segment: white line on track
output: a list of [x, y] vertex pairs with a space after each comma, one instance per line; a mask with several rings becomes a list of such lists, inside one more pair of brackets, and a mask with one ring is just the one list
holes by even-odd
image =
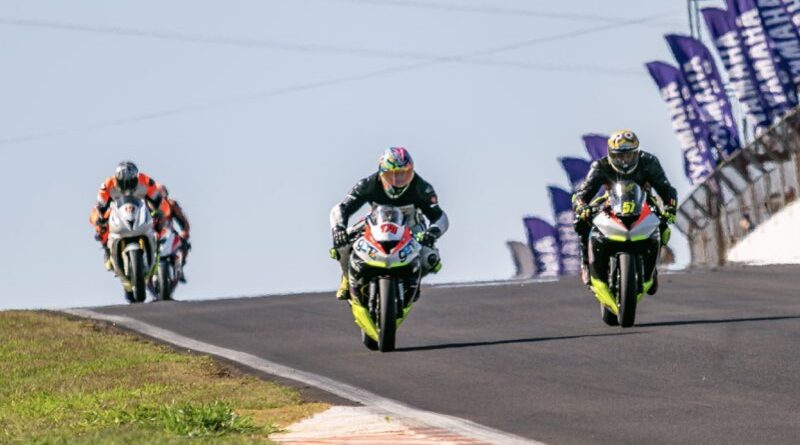
[[543, 443], [493, 429], [468, 420], [420, 409], [326, 377], [296, 369], [246, 353], [216, 346], [211, 344], [192, 339], [164, 329], [127, 317], [104, 314], [86, 309], [66, 309], [61, 312], [80, 317], [111, 322], [150, 337], [156, 338], [179, 347], [220, 357], [236, 362], [256, 370], [309, 385], [351, 401], [356, 402], [373, 409], [379, 413], [391, 414], [405, 421], [453, 432], [463, 436], [490, 443], [509, 445], [544, 445]]

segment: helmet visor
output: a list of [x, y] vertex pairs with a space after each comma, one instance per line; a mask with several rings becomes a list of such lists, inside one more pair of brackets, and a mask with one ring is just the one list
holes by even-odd
[[411, 182], [414, 175], [412, 167], [405, 167], [407, 168], [402, 168], [384, 171], [380, 173], [381, 180], [383, 181], [385, 186], [400, 188], [408, 186]]
[[138, 183], [138, 177], [129, 177], [127, 178], [118, 179], [117, 183], [119, 187], [122, 191], [132, 191], [137, 187]]
[[630, 151], [616, 152], [609, 152], [609, 159], [612, 163], [620, 168], [625, 169], [630, 168], [635, 165], [638, 160], [639, 153], [638, 150], [628, 150]]

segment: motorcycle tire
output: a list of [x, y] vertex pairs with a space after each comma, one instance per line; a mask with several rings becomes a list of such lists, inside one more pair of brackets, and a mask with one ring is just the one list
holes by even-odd
[[394, 279], [390, 278], [380, 278], [378, 284], [380, 310], [379, 319], [379, 340], [378, 344], [380, 352], [390, 352], [394, 350], [395, 346], [397, 311], [396, 312], [397, 304], [397, 285]]
[[638, 291], [637, 268], [636, 256], [626, 253], [619, 253], [619, 323], [623, 328], [632, 327], [635, 321]]
[[159, 262], [158, 277], [158, 298], [162, 301], [168, 301], [172, 300], [173, 283], [172, 276], [172, 266], [171, 261], [165, 259]]
[[137, 303], [141, 303], [145, 301], [146, 297], [145, 274], [145, 269], [142, 250], [134, 250], [129, 253], [130, 265], [130, 270], [131, 274], [130, 278], [132, 285], [133, 300]]
[[618, 317], [610, 310], [604, 306], [601, 305], [601, 311], [602, 319], [606, 325], [611, 326], [619, 326]]

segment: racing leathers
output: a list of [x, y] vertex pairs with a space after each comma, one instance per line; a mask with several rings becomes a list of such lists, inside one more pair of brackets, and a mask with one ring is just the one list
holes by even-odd
[[[108, 226], [108, 220], [111, 201], [126, 195], [117, 184], [116, 178], [111, 176], [102, 183], [97, 196], [97, 201], [90, 213], [90, 222], [95, 228], [96, 232], [95, 239], [100, 242], [106, 254], [106, 259], [108, 264], [108, 249], [107, 244], [109, 231]], [[155, 181], [143, 173], [139, 173], [137, 186], [130, 194], [137, 198], [145, 200], [154, 217], [154, 225], [158, 233], [165, 217], [169, 217], [169, 208], [162, 205], [162, 198]]]
[[[408, 219], [412, 231], [422, 245], [421, 256], [422, 276], [440, 269], [439, 251], [432, 243], [449, 229], [449, 221], [445, 212], [440, 208], [437, 195], [432, 186], [416, 173], [407, 190], [397, 198], [391, 198], [385, 193], [377, 172], [359, 181], [341, 203], [333, 207], [330, 214], [330, 224], [334, 233], [340, 233], [346, 228], [350, 217], [365, 204], [369, 204], [373, 207], [380, 205], [391, 205], [399, 208]], [[349, 277], [351, 289], [358, 289], [358, 277], [354, 276], [349, 268], [349, 264], [352, 248], [350, 242], [336, 248], [344, 277]], [[431, 224], [427, 225], [421, 215]]]
[[[595, 205], [592, 201], [603, 185], [607, 187], [618, 180], [627, 180], [635, 182], [646, 191], [655, 190], [664, 203], [661, 213], [662, 219], [661, 231], [662, 243], [665, 244], [669, 236], [667, 221], [673, 222], [677, 204], [677, 193], [675, 189], [670, 183], [657, 158], [652, 154], [645, 152], [641, 152], [638, 164], [634, 171], [629, 174], [623, 174], [613, 168], [606, 156], [592, 163], [590, 170], [582, 184], [578, 187], [573, 196], [573, 208], [576, 214], [574, 228], [581, 238], [582, 258], [584, 265], [588, 265], [592, 278], [605, 279], [604, 273], [608, 264], [608, 259], [602, 242], [590, 242], [589, 237], [592, 225], [592, 219]], [[661, 246], [655, 246], [656, 252], [651, 256], [648, 269], [652, 270], [657, 259], [657, 249]], [[650, 193], [648, 193], [650, 205], [655, 205]]]

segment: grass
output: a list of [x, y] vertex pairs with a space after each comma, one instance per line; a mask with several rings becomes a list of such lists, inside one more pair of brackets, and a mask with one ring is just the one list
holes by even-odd
[[178, 353], [169, 348], [94, 322], [73, 320], [54, 313], [12, 311], [0, 313], [0, 443], [39, 444], [270, 444], [269, 435], [294, 422], [324, 409], [322, 404], [303, 402], [295, 390], [242, 374], [235, 369], [206, 356]]

